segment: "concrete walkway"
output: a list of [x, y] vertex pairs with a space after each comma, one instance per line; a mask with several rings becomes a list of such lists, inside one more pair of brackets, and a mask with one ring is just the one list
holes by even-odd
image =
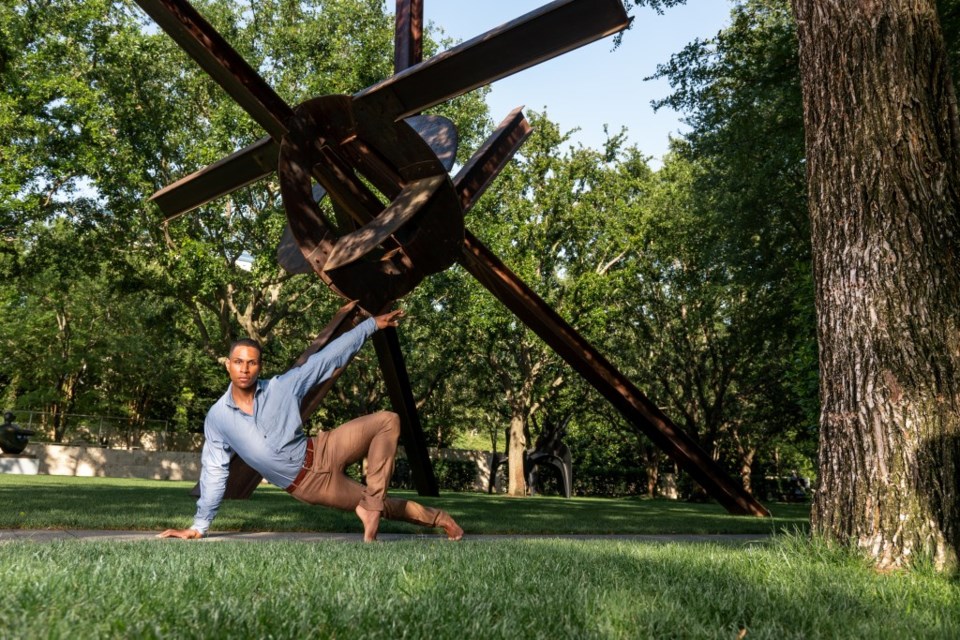
[[[770, 536], [766, 534], [733, 534], [699, 535], [674, 534], [660, 535], [598, 535], [586, 534], [564, 535], [471, 535], [467, 534], [462, 541], [468, 542], [545, 539], [574, 540], [634, 541], [656, 543], [711, 543], [740, 544], [766, 541]], [[177, 540], [157, 539], [157, 532], [97, 530], [48, 530], [2, 529], [0, 533], [0, 543], [14, 541], [51, 542], [56, 541], [100, 541], [127, 542], [151, 540], [161, 542], [177, 542]], [[215, 532], [200, 541], [204, 543], [286, 541], [311, 543], [326, 542], [362, 542], [362, 533], [252, 532]], [[414, 540], [448, 542], [441, 534], [414, 534], [380, 533], [377, 539], [382, 542], [394, 542]]]

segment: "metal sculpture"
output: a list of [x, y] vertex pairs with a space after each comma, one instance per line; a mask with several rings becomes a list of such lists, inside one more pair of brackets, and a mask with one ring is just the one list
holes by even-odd
[[[571, 499], [573, 492], [572, 456], [568, 446], [561, 440], [566, 434], [566, 427], [571, 417], [569, 414], [559, 425], [548, 421], [543, 425], [534, 446], [523, 451], [523, 469], [531, 495], [536, 493], [540, 486], [540, 468], [550, 469], [555, 473], [564, 496]], [[509, 464], [510, 432], [509, 427], [505, 432], [505, 445], [506, 453], [502, 456], [495, 451], [491, 454], [490, 474], [487, 493], [492, 493], [497, 489], [498, 471], [500, 467]]]
[[7, 410], [4, 414], [4, 421], [0, 428], [0, 451], [6, 454], [14, 455], [18, 455], [22, 453], [28, 444], [29, 437], [35, 433], [33, 430], [23, 428], [13, 422], [14, 414]]
[[[441, 119], [418, 116], [420, 111], [623, 29], [630, 23], [620, 0], [558, 0], [422, 62], [423, 0], [396, 0], [395, 75], [354, 94], [316, 97], [291, 108], [186, 0], [136, 0], [139, 5], [268, 133], [267, 137], [157, 192], [152, 199], [170, 219], [276, 171], [289, 226], [278, 261], [290, 271], [314, 271], [333, 291], [350, 301], [304, 354], [302, 360], [365, 315], [385, 310], [429, 275], [459, 263], [501, 301], [731, 512], [768, 516], [767, 510], [733, 482], [699, 447], [464, 227], [464, 217], [531, 131], [519, 108], [512, 112], [454, 178], [448, 174], [456, 147], [456, 129]], [[402, 437], [418, 492], [431, 495], [438, 493], [395, 330], [378, 333], [374, 342], [394, 409], [401, 415]], [[302, 416], [310, 416], [337, 377], [312, 390], [301, 407]], [[330, 195], [339, 225], [326, 220], [316, 201], [325, 194]]]

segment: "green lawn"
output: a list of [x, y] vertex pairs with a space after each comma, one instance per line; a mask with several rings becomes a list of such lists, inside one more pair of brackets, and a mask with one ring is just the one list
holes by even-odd
[[[438, 498], [419, 498], [413, 492], [395, 491], [390, 494], [415, 499], [448, 510], [468, 533], [494, 534], [555, 534], [768, 533], [806, 529], [809, 509], [807, 505], [769, 504], [773, 517], [731, 516], [717, 504], [696, 504], [666, 500], [535, 497], [521, 499], [474, 493], [447, 493]], [[148, 530], [190, 526], [196, 503], [189, 493], [194, 483], [40, 475], [32, 476], [0, 474], [0, 504], [16, 506], [11, 509], [0, 509], [0, 528], [60, 528]], [[354, 514], [304, 505], [273, 486], [265, 485], [257, 489], [250, 500], [224, 502], [212, 531], [291, 531], [362, 532]], [[401, 533], [417, 531], [409, 525], [384, 521], [381, 531]]]
[[[497, 496], [453, 494], [428, 501], [456, 513], [469, 532], [641, 533], [774, 532], [762, 543], [656, 543], [619, 540], [513, 539], [451, 543], [439, 536], [385, 544], [266, 542], [208, 543], [174, 540], [127, 542], [0, 542], [0, 638], [425, 638], [442, 640], [513, 638], [960, 638], [960, 580], [924, 569], [880, 575], [853, 553], [811, 541], [803, 534], [782, 531], [803, 528], [807, 512], [803, 505], [768, 505], [776, 516], [772, 521], [728, 516], [715, 506], [644, 500], [556, 499], [509, 499]], [[188, 483], [0, 475], [0, 527], [61, 527], [157, 530], [171, 524], [188, 525], [192, 509]], [[360, 531], [353, 519], [329, 510], [302, 506], [279, 491], [263, 486], [250, 501], [227, 503], [217, 529]]]

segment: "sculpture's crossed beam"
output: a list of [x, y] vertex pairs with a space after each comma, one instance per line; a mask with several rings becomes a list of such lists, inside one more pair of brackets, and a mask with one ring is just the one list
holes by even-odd
[[[513, 111], [453, 179], [449, 175], [457, 145], [455, 127], [443, 118], [417, 115], [425, 109], [625, 28], [629, 22], [620, 0], [558, 0], [421, 63], [423, 0], [396, 0], [395, 75], [355, 94], [324, 96], [290, 107], [185, 0], [137, 0], [138, 4], [268, 133], [267, 137], [157, 192], [152, 198], [169, 219], [277, 171], [289, 226], [278, 259], [289, 272], [314, 271], [334, 291], [350, 301], [301, 357], [301, 361], [368, 313], [380, 313], [427, 277], [458, 262], [732, 513], [768, 515], [767, 510], [735, 483], [686, 433], [680, 430], [628, 380], [464, 227], [464, 217], [531, 132], [519, 108]], [[404, 444], [420, 494], [438, 494], [395, 330], [376, 333], [375, 345], [393, 405], [401, 416]], [[314, 388], [300, 407], [303, 417], [311, 415], [336, 378]], [[239, 481], [231, 471], [231, 484], [240, 492], [250, 492], [260, 477], [249, 473]], [[330, 194], [338, 224], [328, 221], [317, 204], [322, 195]]]

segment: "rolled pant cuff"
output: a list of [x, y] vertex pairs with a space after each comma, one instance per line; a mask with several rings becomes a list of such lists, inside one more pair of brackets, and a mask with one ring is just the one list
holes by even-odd
[[359, 505], [369, 511], [385, 512], [384, 498], [379, 497], [364, 495], [361, 499]]

